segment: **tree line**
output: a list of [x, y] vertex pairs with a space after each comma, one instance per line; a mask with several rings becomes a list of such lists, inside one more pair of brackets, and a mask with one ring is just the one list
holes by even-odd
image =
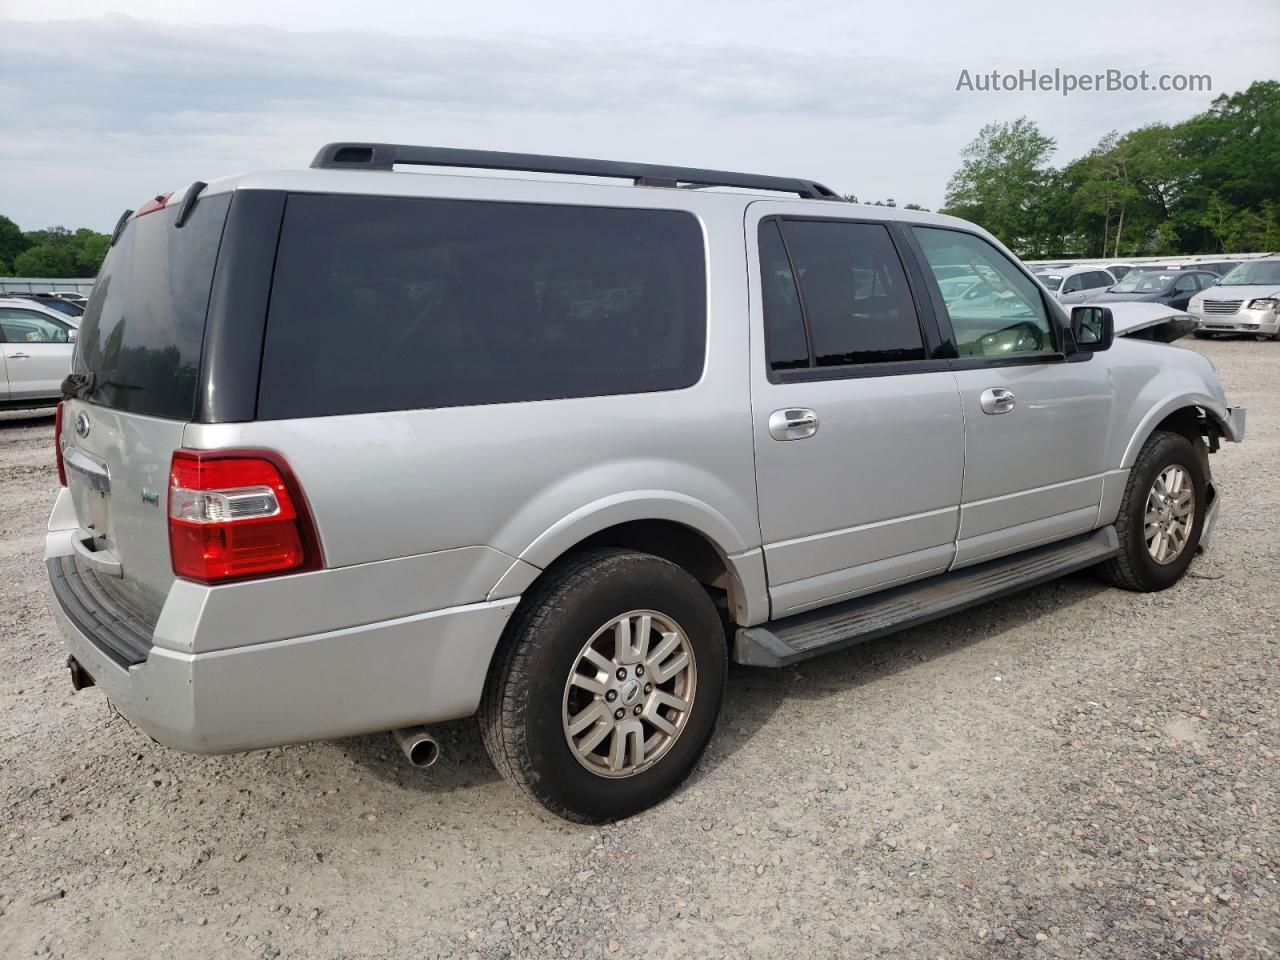
[[1280, 81], [1258, 81], [1241, 92], [1217, 97], [1206, 111], [1177, 124], [1152, 124], [1123, 134], [1112, 130], [1087, 154], [1058, 169], [1048, 164], [1057, 144], [1027, 117], [986, 125], [962, 152], [962, 167], [950, 178], [942, 211], [981, 224], [1023, 258], [1160, 256], [1185, 254], [1280, 251]]
[[79, 278], [96, 276], [110, 246], [110, 236], [81, 227], [73, 232], [61, 226], [24, 232], [9, 218], [0, 215], [0, 276], [14, 276], [40, 278]]

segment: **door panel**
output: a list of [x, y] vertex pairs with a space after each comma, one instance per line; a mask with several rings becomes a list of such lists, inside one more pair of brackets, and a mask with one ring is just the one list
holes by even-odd
[[989, 282], [997, 294], [989, 305], [975, 306], [949, 288], [937, 287], [956, 346], [955, 375], [963, 406], [966, 436], [965, 471], [955, 567], [959, 567], [1094, 528], [1100, 501], [1113, 390], [1107, 365], [1098, 357], [1069, 363], [1060, 355], [1061, 332], [1038, 287], [1012, 258], [982, 236], [959, 230], [923, 226], [912, 228], [921, 253], [936, 275], [968, 267], [977, 275], [995, 274]]
[[965, 451], [960, 398], [947, 362], [928, 358], [934, 346], [928, 335], [932, 314], [921, 315], [919, 290], [912, 286], [885, 224], [805, 218], [813, 208], [802, 203], [761, 201], [748, 208], [746, 226], [752, 310], [752, 393], [758, 502], [773, 618], [778, 618], [895, 583], [944, 571], [952, 563]]
[[[953, 376], [948, 372], [803, 383], [761, 385], [752, 401], [756, 423], [757, 479], [765, 557], [775, 618], [907, 578], [944, 571], [951, 562], [957, 526], [963, 459], [963, 424]], [[814, 410], [820, 420], [817, 432], [808, 439], [782, 442], [772, 438], [766, 425], [771, 411], [792, 405]]]
[[10, 398], [7, 376], [7, 362], [4, 353], [4, 345], [2, 339], [0, 339], [0, 403]]
[[3, 335], [0, 351], [4, 354], [10, 399], [45, 399], [59, 396], [62, 381], [69, 371], [74, 346], [69, 339], [70, 324], [37, 311], [13, 307], [0, 307], [0, 331]]
[[69, 372], [73, 346], [69, 344], [37, 343], [5, 343], [2, 347], [9, 379], [9, 399], [45, 399], [59, 396], [62, 381]]

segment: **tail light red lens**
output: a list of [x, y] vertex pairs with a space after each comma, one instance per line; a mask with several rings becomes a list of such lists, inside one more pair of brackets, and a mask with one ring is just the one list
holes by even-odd
[[176, 576], [208, 584], [316, 569], [323, 565], [318, 542], [301, 490], [283, 458], [273, 452], [256, 450], [218, 451], [180, 450], [173, 454], [169, 490], [169, 530], [173, 569]]
[[56, 407], [54, 440], [55, 448], [55, 458], [59, 482], [61, 486], [66, 487], [67, 483], [64, 458], [61, 438], [65, 401], [60, 401]]

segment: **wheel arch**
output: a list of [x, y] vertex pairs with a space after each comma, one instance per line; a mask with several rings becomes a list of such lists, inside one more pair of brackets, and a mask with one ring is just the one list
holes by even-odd
[[1140, 422], [1127, 443], [1120, 464], [1121, 469], [1130, 469], [1136, 461], [1144, 445], [1156, 431], [1163, 430], [1183, 435], [1194, 443], [1203, 436], [1212, 439], [1218, 436], [1231, 437], [1232, 427], [1226, 410], [1223, 406], [1204, 394], [1183, 393], [1167, 397], [1150, 409]]
[[745, 540], [722, 515], [704, 503], [674, 494], [634, 495], [609, 498], [591, 505], [558, 522], [528, 546], [487, 597], [491, 600], [523, 594], [552, 564], [575, 552], [593, 547], [612, 546], [649, 553], [679, 565], [707, 587], [724, 594], [728, 618], [743, 625], [767, 620], [767, 596], [762, 551]]

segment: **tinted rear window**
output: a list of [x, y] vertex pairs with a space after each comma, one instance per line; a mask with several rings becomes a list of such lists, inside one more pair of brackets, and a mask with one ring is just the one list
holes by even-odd
[[799, 275], [801, 300], [812, 344], [815, 365], [819, 367], [926, 359], [923, 338], [905, 272], [885, 225], [872, 223], [801, 221], [783, 221], [783, 231], [790, 259]]
[[95, 375], [84, 399], [116, 409], [167, 418], [189, 420], [193, 414], [209, 298], [220, 239], [230, 201], [229, 193], [199, 200], [182, 229], [173, 228], [174, 207], [147, 214], [130, 222], [104, 262], [80, 325], [73, 370]]
[[405, 198], [291, 195], [287, 203], [271, 296], [259, 398], [258, 417], [271, 419], [647, 392], [688, 387], [702, 375], [705, 347], [705, 282], [702, 232], [696, 218], [685, 212]]

